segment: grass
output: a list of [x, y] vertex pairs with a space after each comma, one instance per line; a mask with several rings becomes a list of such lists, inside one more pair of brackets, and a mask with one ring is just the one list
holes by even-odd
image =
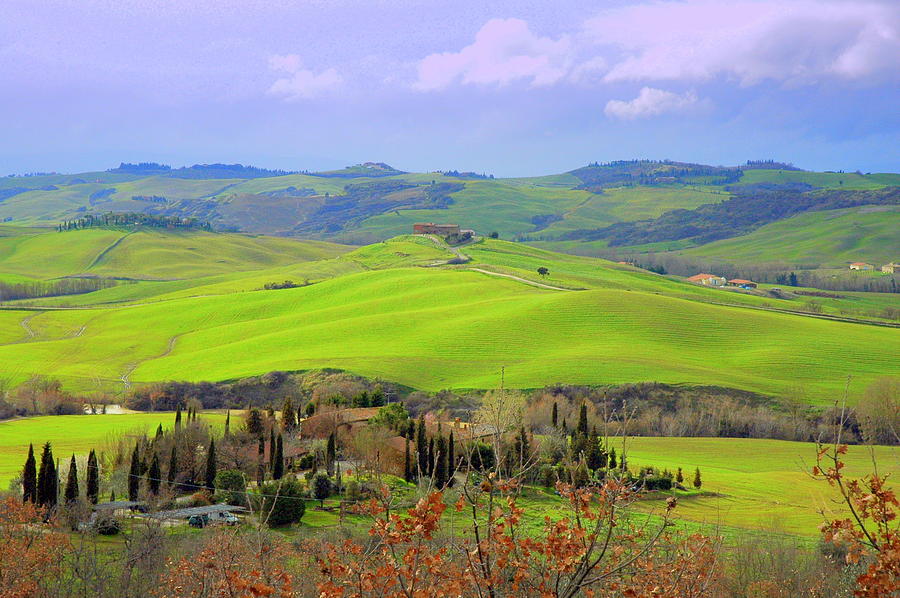
[[[627, 440], [628, 463], [634, 469], [647, 464], [673, 471], [682, 466], [687, 486], [693, 478], [694, 467], [700, 467], [704, 493], [681, 497], [676, 512], [679, 517], [703, 524], [721, 524], [743, 528], [775, 531], [814, 536], [822, 519], [819, 509], [831, 517], [843, 516], [843, 510], [835, 502], [836, 494], [826, 483], [813, 480], [809, 474], [816, 455], [815, 444], [772, 440], [705, 438], [650, 438], [636, 437]], [[851, 477], [858, 477], [872, 472], [872, 458], [876, 459], [880, 474], [900, 475], [900, 447], [875, 447], [851, 446], [845, 460], [847, 466], [844, 472]]]
[[[802, 384], [816, 402], [826, 404], [841, 394], [844, 372], [853, 372], [852, 394], [857, 397], [872, 378], [899, 371], [893, 356], [900, 348], [900, 342], [893, 330], [708, 304], [703, 301], [725, 294], [589, 258], [558, 256], [529, 247], [496, 241], [465, 249], [476, 261], [459, 269], [389, 266], [390, 259], [427, 261], [444, 254], [416, 239], [407, 238], [362, 249], [327, 263], [346, 266], [352, 271], [300, 289], [206, 295], [202, 286], [188, 290], [196, 296], [161, 295], [153, 302], [128, 307], [44, 312], [4, 312], [11, 325], [26, 318], [36, 337], [26, 338], [22, 326], [0, 348], [0, 374], [20, 381], [34, 371], [60, 377], [69, 386], [88, 389], [96, 376], [112, 388], [121, 388], [123, 375], [133, 384], [170, 379], [221, 380], [279, 370], [299, 370], [334, 367], [427, 390], [494, 387], [502, 365], [506, 366], [509, 385], [530, 389], [554, 382], [597, 384], [653, 380], [730, 386], [775, 394]], [[543, 290], [465, 268], [484, 267], [539, 278], [531, 267], [548, 263], [552, 273], [546, 283], [579, 286], [585, 291]], [[226, 287], [239, 284], [242, 278], [218, 283]], [[760, 298], [734, 295], [749, 302]]]
[[806, 183], [817, 187], [837, 189], [874, 189], [883, 187], [887, 185], [900, 185], [900, 174], [887, 173], [869, 174], [816, 172], [781, 170], [758, 169], [745, 171], [739, 184], [751, 184], [768, 182], [781, 184], [790, 183]]
[[715, 242], [681, 251], [684, 255], [747, 263], [776, 262], [795, 264], [812, 264], [824, 267], [845, 267], [851, 261], [867, 261], [879, 265], [900, 259], [900, 206], [866, 206], [856, 208], [806, 213], [766, 225], [746, 235]]
[[138, 279], [174, 279], [191, 278], [266, 268], [334, 257], [349, 251], [349, 247], [318, 241], [306, 241], [257, 235], [211, 233], [203, 231], [173, 231], [140, 227], [127, 229], [115, 228], [98, 228], [60, 233], [54, 231], [26, 229], [19, 235], [0, 236], [0, 272], [47, 279], [65, 276], [84, 275]]
[[[44, 416], [0, 421], [0, 488], [5, 488], [9, 481], [19, 474], [26, 458], [28, 445], [33, 443], [38, 460], [41, 447], [45, 442], [50, 442], [55, 456], [61, 460], [74, 453], [79, 457], [86, 456], [91, 449], [104, 450], [117, 438], [124, 434], [137, 434], [152, 433], [160, 423], [166, 430], [174, 424], [174, 412], [169, 412], [57, 416]], [[214, 412], [202, 412], [199, 417], [215, 425], [224, 425], [225, 414]]]

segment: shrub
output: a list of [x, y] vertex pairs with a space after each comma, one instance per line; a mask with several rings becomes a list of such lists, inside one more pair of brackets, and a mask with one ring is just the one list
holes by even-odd
[[215, 477], [216, 499], [218, 501], [226, 502], [233, 505], [246, 505], [246, 482], [243, 473], [239, 470], [224, 470], [217, 473]]
[[98, 534], [109, 536], [118, 534], [121, 530], [121, 526], [119, 521], [112, 517], [106, 516], [98, 519], [94, 524], [94, 528]]
[[305, 512], [305, 501], [303, 495], [303, 487], [299, 481], [291, 477], [286, 477], [279, 481], [273, 481], [265, 484], [259, 489], [262, 496], [260, 516], [271, 527], [277, 527], [299, 522]]

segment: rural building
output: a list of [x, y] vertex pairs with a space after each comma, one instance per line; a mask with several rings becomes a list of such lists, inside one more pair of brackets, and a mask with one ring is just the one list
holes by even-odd
[[461, 231], [458, 224], [446, 224], [424, 223], [416, 223], [413, 227], [414, 234], [434, 234], [444, 236], [459, 235]]
[[750, 280], [740, 279], [732, 279], [727, 281], [728, 286], [735, 286], [745, 288], [757, 288], [758, 284]]
[[881, 267], [881, 271], [884, 273], [888, 273], [892, 274], [900, 271], [900, 264], [892, 262]]
[[202, 516], [206, 518], [211, 522], [225, 522], [229, 520], [229, 515], [236, 513], [241, 513], [247, 511], [246, 507], [224, 504], [217, 504], [212, 505], [160, 511], [148, 514], [147, 517], [163, 520], [187, 520], [194, 516]]
[[320, 412], [303, 420], [300, 425], [301, 433], [303, 438], [326, 438], [333, 432], [342, 432], [349, 433], [356, 427], [364, 425], [379, 412], [380, 407], [369, 407], [365, 408], [354, 408], [338, 409]]
[[726, 285], [727, 281], [724, 277], [714, 275], [705, 273], [700, 273], [687, 278], [688, 281], [705, 286], [718, 287], [722, 287]]
[[852, 270], [871, 271], [874, 267], [870, 264], [862, 262], [855, 262], [850, 264], [849, 269]]

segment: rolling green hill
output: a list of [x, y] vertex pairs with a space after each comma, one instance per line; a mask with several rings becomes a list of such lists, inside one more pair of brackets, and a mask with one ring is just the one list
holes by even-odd
[[792, 264], [818, 264], [823, 267], [844, 268], [849, 262], [865, 261], [880, 265], [892, 261], [900, 263], [900, 206], [866, 206], [852, 209], [807, 213], [766, 225], [746, 235], [707, 244], [681, 251], [686, 255], [747, 262], [782, 262]]
[[[34, 372], [59, 377], [68, 387], [121, 389], [134, 384], [171, 379], [222, 380], [274, 371], [334, 367], [423, 389], [494, 387], [504, 365], [510, 386], [532, 388], [555, 382], [601, 384], [651, 380], [720, 385], [776, 394], [798, 385], [806, 387], [817, 402], [828, 403], [840, 395], [846, 373], [854, 374], [851, 391], [855, 398], [873, 377], [900, 372], [894, 356], [900, 349], [900, 339], [894, 329], [829, 321], [758, 309], [791, 304], [760, 296], [707, 289], [604, 260], [556, 254], [520, 244], [488, 240], [452, 250], [433, 238], [406, 236], [342, 254], [332, 246], [297, 244], [325, 259], [290, 263], [292, 242], [278, 239], [260, 249], [271, 252], [266, 259], [245, 251], [245, 235], [151, 231], [115, 260], [116, 250], [129, 239], [119, 230], [91, 229], [29, 236], [28, 252], [13, 252], [18, 270], [43, 267], [45, 276], [83, 270], [86, 263], [116, 271], [147, 263], [142, 256], [176, 267], [185, 280], [140, 282], [77, 296], [28, 301], [37, 308], [0, 311], [8, 331], [0, 336], [0, 375], [19, 382]], [[211, 264], [202, 264], [191, 247], [200, 237], [248, 263], [221, 267], [233, 271], [221, 275], [215, 251], [207, 250]], [[70, 238], [68, 260], [51, 268], [43, 257], [58, 249], [59, 238]], [[289, 279], [313, 281], [309, 287], [262, 291], [264, 283]], [[124, 239], [98, 260], [97, 255], [117, 239]], [[537, 276], [539, 266], [550, 268], [548, 277]], [[145, 267], [143, 274], [162, 274], [156, 267]], [[52, 309], [64, 305], [82, 309]]]

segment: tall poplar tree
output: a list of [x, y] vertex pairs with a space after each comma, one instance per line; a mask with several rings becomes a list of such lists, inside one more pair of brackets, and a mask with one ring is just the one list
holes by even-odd
[[27, 458], [23, 470], [23, 502], [38, 503], [38, 497], [37, 474], [36, 463], [32, 444], [30, 444]]
[[99, 465], [95, 451], [92, 449], [89, 454], [87, 464], [86, 487], [86, 497], [91, 504], [97, 504], [99, 499], [100, 484], [99, 481]]
[[72, 504], [77, 501], [80, 494], [78, 479], [77, 466], [75, 455], [72, 454], [68, 473], [66, 486], [64, 492], [65, 504]]

